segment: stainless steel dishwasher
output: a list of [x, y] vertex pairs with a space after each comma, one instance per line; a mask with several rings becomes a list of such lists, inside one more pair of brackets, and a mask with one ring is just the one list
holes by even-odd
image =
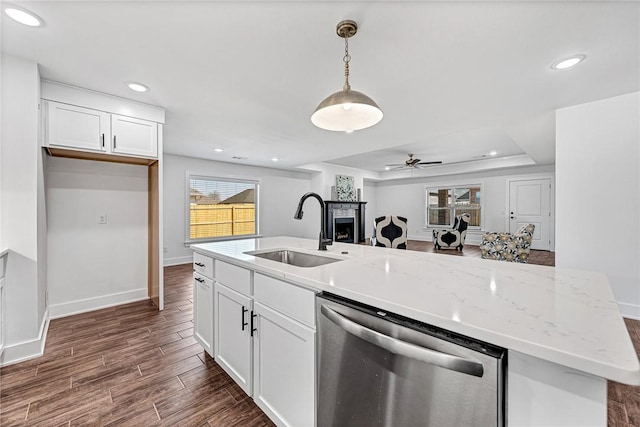
[[397, 427], [410, 426], [463, 427], [505, 426], [504, 383], [507, 350], [330, 294], [324, 293], [317, 297], [317, 427], [361, 427], [382, 426]]

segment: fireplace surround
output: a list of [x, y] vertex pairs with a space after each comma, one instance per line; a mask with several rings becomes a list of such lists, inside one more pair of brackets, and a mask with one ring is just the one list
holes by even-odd
[[[341, 242], [360, 243], [365, 241], [365, 206], [367, 202], [347, 201], [325, 201], [325, 224], [326, 236], [334, 241]], [[345, 229], [351, 221], [353, 224], [351, 238], [343, 237], [345, 233]]]

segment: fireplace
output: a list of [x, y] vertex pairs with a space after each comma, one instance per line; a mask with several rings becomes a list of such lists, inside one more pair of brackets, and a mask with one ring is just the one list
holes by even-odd
[[354, 243], [355, 219], [354, 217], [336, 217], [334, 220], [334, 233], [333, 240], [337, 242], [350, 243]]
[[[325, 223], [326, 237], [338, 242], [361, 243], [365, 241], [365, 204], [368, 202], [350, 201], [325, 201]], [[343, 236], [348, 233], [350, 236]]]

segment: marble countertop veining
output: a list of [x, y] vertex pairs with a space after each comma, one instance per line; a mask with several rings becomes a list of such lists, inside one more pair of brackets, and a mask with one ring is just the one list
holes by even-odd
[[[446, 329], [597, 376], [632, 385], [640, 385], [640, 365], [606, 276], [600, 273], [525, 264], [520, 264], [446, 255], [349, 244], [334, 243], [326, 252], [318, 253], [316, 240], [287, 237], [271, 237], [199, 244], [190, 246], [197, 252], [240, 266], [290, 281], [317, 291], [326, 291]], [[245, 252], [271, 249], [292, 249], [344, 259], [342, 261], [311, 268], [302, 268], [256, 257]]]

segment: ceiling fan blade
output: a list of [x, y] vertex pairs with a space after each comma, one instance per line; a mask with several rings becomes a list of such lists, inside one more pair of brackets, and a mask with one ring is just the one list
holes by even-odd
[[421, 165], [438, 164], [442, 164], [442, 161], [432, 161], [428, 162], [422, 162], [416, 164]]

